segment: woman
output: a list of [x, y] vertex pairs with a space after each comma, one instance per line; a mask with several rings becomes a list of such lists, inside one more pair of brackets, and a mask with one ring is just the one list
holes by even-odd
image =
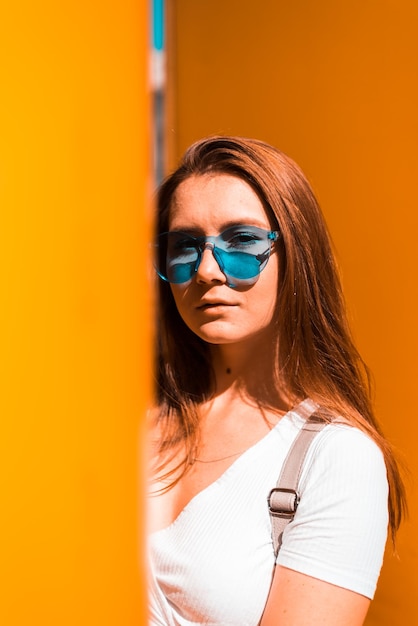
[[[211, 137], [190, 146], [177, 170], [161, 185], [158, 202], [156, 269], [159, 275], [158, 407], [153, 413], [153, 493], [149, 507], [150, 545], [150, 621], [151, 625], [274, 626], [357, 626], [363, 624], [382, 563], [388, 521], [393, 538], [404, 510], [404, 492], [394, 457], [373, 416], [365, 367], [350, 338], [337, 271], [324, 221], [312, 190], [298, 166], [278, 150], [257, 140], [229, 137]], [[287, 526], [277, 560], [274, 554], [267, 498], [277, 479], [284, 460], [307, 416], [316, 410], [330, 423], [317, 435], [308, 452], [299, 484], [301, 499], [294, 521]]]

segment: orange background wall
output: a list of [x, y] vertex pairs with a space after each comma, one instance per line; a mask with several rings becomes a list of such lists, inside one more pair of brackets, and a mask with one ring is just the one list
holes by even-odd
[[0, 480], [1, 484], [0, 547], [1, 560], [0, 623], [6, 626], [128, 626], [145, 624], [142, 543], [141, 429], [149, 391], [150, 329], [144, 242], [150, 231], [149, 190], [148, 19], [146, 2], [24, 0], [2, 4], [0, 19], [0, 368]]
[[[336, 2], [329, 0], [291, 2], [235, 0], [169, 0], [169, 111], [167, 127], [168, 169], [172, 166], [189, 143], [207, 134], [226, 133], [254, 136], [277, 145], [295, 159], [307, 173], [320, 200], [336, 244], [354, 330], [360, 350], [374, 373], [376, 386], [376, 407], [385, 431], [404, 456], [413, 478], [418, 473], [416, 449], [418, 436], [416, 391], [418, 330], [417, 315], [418, 220], [417, 216], [418, 144], [418, 4], [412, 0], [356, 0]], [[411, 479], [408, 483], [411, 515], [399, 534], [399, 560], [387, 554], [377, 593], [367, 620], [367, 626], [393, 626], [418, 623], [417, 494]]]

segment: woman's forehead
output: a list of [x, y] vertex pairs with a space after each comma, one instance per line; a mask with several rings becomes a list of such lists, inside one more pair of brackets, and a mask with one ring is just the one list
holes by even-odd
[[201, 226], [203, 231], [207, 228], [218, 228], [222, 225], [234, 223], [249, 223], [265, 228], [270, 228], [270, 220], [262, 202], [252, 187], [244, 180], [237, 176], [221, 173], [212, 174], [194, 175], [181, 182], [173, 195], [169, 213], [170, 228], [192, 224]]

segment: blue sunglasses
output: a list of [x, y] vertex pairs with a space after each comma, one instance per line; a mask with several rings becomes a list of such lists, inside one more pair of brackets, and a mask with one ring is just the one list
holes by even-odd
[[175, 231], [163, 233], [158, 236], [156, 246], [157, 250], [156, 269], [159, 277], [170, 283], [181, 284], [190, 281], [199, 268], [203, 252], [206, 248], [210, 248], [214, 257], [227, 280], [230, 287], [235, 287], [241, 285], [250, 285], [256, 282], [260, 273], [266, 267], [271, 251], [272, 243], [278, 239], [280, 231], [269, 231], [254, 226], [242, 225], [236, 225], [227, 229], [217, 236], [207, 236], [194, 237], [187, 233]]

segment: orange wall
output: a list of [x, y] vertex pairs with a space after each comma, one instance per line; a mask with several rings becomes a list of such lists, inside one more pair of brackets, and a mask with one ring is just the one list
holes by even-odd
[[0, 622], [6, 626], [93, 626], [144, 625], [142, 535], [141, 429], [149, 387], [149, 296], [146, 286], [144, 237], [149, 235], [148, 191], [149, 115], [147, 77], [147, 3], [137, 2], [24, 0], [17, 3], [3, 3], [0, 20], [0, 194], [1, 374], [0, 378], [1, 582]]
[[[345, 290], [358, 344], [376, 379], [376, 406], [386, 433], [402, 452], [413, 476], [418, 470], [415, 450], [418, 434], [415, 405], [418, 335], [417, 326], [417, 247], [418, 112], [418, 5], [411, 0], [375, 0], [278, 2], [271, 0], [257, 3], [246, 0], [169, 0], [172, 83], [168, 146], [170, 167], [188, 144], [199, 137], [218, 132], [254, 136], [277, 145], [299, 162], [310, 178], [323, 207], [339, 254]], [[368, 626], [393, 626], [418, 623], [416, 600], [418, 594], [417, 513], [417, 493], [410, 487], [411, 518], [399, 534], [399, 560], [387, 555], [375, 602], [367, 620]]]

